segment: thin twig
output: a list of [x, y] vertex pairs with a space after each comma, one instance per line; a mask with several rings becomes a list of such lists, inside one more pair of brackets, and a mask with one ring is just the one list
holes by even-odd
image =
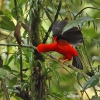
[[[20, 45], [18, 48], [20, 55], [20, 78], [21, 82], [23, 82], [23, 78], [22, 67], [23, 66], [22, 63], [22, 51]], [[18, 13], [17, 4], [17, 0], [14, 0], [15, 8], [15, 13], [17, 22], [18, 24]]]
[[[69, 74], [70, 72], [70, 74], [81, 87], [82, 88], [83, 88], [78, 79], [75, 78], [75, 77], [66, 67], [62, 66]], [[89, 100], [90, 100], [90, 98], [87, 92], [85, 90], [85, 93], [87, 96]]]
[[15, 10], [16, 18], [18, 22], [18, 15], [17, 4], [17, 0], [14, 0]]
[[0, 43], [1, 46], [8, 46], [9, 48], [9, 46], [22, 47], [31, 48], [36, 49], [36, 47], [34, 46], [25, 45], [21, 45], [21, 46], [17, 44], [6, 44]]
[[[89, 78], [89, 76], [80, 70], [66, 62], [63, 64], [65, 65], [77, 72], [79, 72], [83, 77], [88, 78]], [[45, 53], [52, 58], [56, 59], [58, 58], [52, 55], [53, 54]], [[61, 62], [62, 62], [62, 60], [58, 60]]]
[[5, 84], [4, 79], [0, 78], [0, 79], [4, 93], [6, 100], [10, 100], [10, 99], [9, 95], [8, 90]]
[[84, 48], [87, 58], [89, 64], [91, 69], [92, 72], [93, 70], [93, 69], [89, 58], [87, 52], [84, 40], [83, 43]]
[[47, 94], [47, 95], [52, 97], [56, 99], [54, 100], [60, 100], [62, 99], [58, 99], [60, 98], [56, 96], [51, 93], [52, 94]]
[[82, 13], [85, 9], [89, 8], [93, 9], [100, 10], [100, 8], [92, 7], [87, 7], [83, 8], [83, 9], [78, 12], [80, 13], [76, 13], [78, 14], [74, 17], [75, 20], [77, 16]]
[[8, 34], [5, 38], [0, 39], [0, 41], [7, 39], [11, 34], [12, 33]]
[[[80, 70], [73, 66], [68, 63], [64, 63], [64, 64], [75, 71], [80, 73], [80, 74], [86, 78], [89, 78], [89, 76]], [[12, 46], [18, 46], [18, 47], [20, 46], [16, 44], [0, 44], [2, 46], [9, 46], [7, 47]], [[22, 45], [20, 47], [22, 47], [31, 48], [36, 50], [36, 47], [34, 46]], [[49, 53], [45, 53], [45, 54], [54, 59], [56, 59], [58, 58]], [[59, 61], [62, 62], [62, 60]]]
[[20, 81], [23, 82], [23, 74], [22, 67], [23, 69], [22, 57], [22, 52], [21, 47], [18, 47], [19, 52], [20, 56]]
[[49, 36], [50, 31], [51, 33], [52, 27], [52, 26], [57, 19], [61, 8], [62, 2], [60, 1], [58, 6], [56, 14], [54, 18], [54, 20], [50, 26], [47, 32], [46, 33], [45, 38], [44, 36], [43, 43], [45, 43], [46, 42]]
[[70, 22], [72, 19], [69, 6], [67, 3], [68, 15], [67, 15]]
[[[84, 78], [89, 78], [89, 76], [80, 70], [76, 68], [68, 63], [64, 63], [64, 64], [75, 71], [80, 73]], [[36, 47], [34, 46], [22, 45], [21, 47], [29, 48], [36, 49]], [[12, 44], [0, 44], [0, 45], [7, 46], [20, 46], [16, 44], [14, 44], [10, 45]], [[48, 53], [45, 54], [47, 55], [54, 59], [56, 59], [58, 58]], [[82, 86], [77, 79], [73, 76], [74, 78], [78, 83], [81, 87], [82, 87]], [[89, 100], [90, 100], [90, 99], [86, 91], [85, 92], [86, 94]], [[63, 68], [67, 70], [67, 68], [63, 67]], [[59, 61], [62, 62], [62, 60]]]
[[95, 87], [93, 87], [94, 92], [96, 97], [98, 97], [98, 95]]

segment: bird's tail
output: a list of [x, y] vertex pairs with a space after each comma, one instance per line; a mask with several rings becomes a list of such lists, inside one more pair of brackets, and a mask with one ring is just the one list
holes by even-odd
[[74, 56], [73, 59], [72, 65], [79, 69], [83, 69], [83, 66], [81, 61], [78, 56]]

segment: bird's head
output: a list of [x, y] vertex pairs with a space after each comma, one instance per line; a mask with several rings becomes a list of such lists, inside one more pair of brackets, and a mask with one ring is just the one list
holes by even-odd
[[37, 46], [37, 50], [40, 54], [41, 53], [45, 51], [45, 44], [42, 43]]

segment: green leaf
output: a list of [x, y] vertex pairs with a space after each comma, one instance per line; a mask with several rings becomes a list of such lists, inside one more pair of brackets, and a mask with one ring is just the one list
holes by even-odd
[[92, 99], [95, 100], [100, 100], [100, 97], [95, 98], [97, 99]]
[[97, 31], [98, 24], [93, 20], [94, 29], [96, 29]]
[[49, 13], [47, 13], [49, 12], [45, 10], [45, 12], [49, 20], [52, 22], [52, 19]]
[[11, 79], [10, 82], [10, 86], [16, 85], [17, 81], [17, 77], [15, 77]]
[[39, 59], [38, 61], [42, 67], [45, 72], [46, 72], [45, 64], [41, 61]]
[[83, 0], [80, 0], [82, 6], [83, 3]]
[[[12, 89], [11, 87], [7, 89], [9, 90], [7, 91], [14, 93], [18, 93], [19, 95], [20, 91], [19, 90], [13, 87]], [[19, 100], [19, 99], [18, 98], [18, 100]]]
[[11, 70], [10, 66], [6, 65], [3, 65], [3, 68], [6, 70], [11, 71]]
[[18, 71], [14, 70], [11, 69], [10, 66], [6, 65], [3, 65], [3, 68], [8, 71], [14, 73], [12, 72], [20, 73]]
[[14, 23], [12, 22], [14, 21], [10, 21], [12, 20], [8, 17], [3, 15], [4, 16], [0, 16], [1, 20], [0, 21], [0, 28], [11, 31], [14, 31], [15, 27]]
[[0, 11], [0, 15], [3, 15], [3, 13], [4, 12]]
[[78, 72], [76, 72], [76, 78], [78, 81], [81, 77], [82, 79], [82, 75]]
[[69, 0], [73, 3], [75, 3], [75, 0]]
[[59, 93], [52, 93], [53, 96], [58, 98], [62, 98], [62, 95]]
[[54, 13], [54, 9], [52, 8], [53, 7], [47, 6], [47, 8], [46, 8], [49, 13], [53, 14]]
[[68, 23], [64, 28], [62, 32], [62, 33], [72, 28], [73, 27], [78, 26], [79, 24], [79, 27], [82, 23], [95, 20], [93, 18], [86, 16], [88, 17], [81, 17]]
[[27, 86], [28, 85], [25, 81], [23, 84], [22, 82], [22, 86], [21, 89], [24, 90]]
[[15, 96], [13, 97], [17, 100], [23, 100], [23, 99], [17, 96]]
[[59, 84], [59, 74], [55, 69], [54, 71], [53, 67], [49, 67], [49, 70], [53, 73], [56, 78], [57, 83]]
[[14, 56], [12, 54], [8, 60], [7, 65], [11, 64], [10, 63], [14, 58]]
[[0, 100], [2, 100], [3, 96], [4, 95], [0, 93]]
[[0, 78], [5, 78], [7, 75], [7, 71], [1, 68], [0, 69]]
[[99, 73], [95, 75], [90, 78], [89, 79], [84, 85], [82, 91], [84, 92], [87, 88], [94, 87], [99, 81], [100, 73]]

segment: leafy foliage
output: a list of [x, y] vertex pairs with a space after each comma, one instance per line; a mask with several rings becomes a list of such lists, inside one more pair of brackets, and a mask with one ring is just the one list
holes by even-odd
[[4, 15], [1, 15], [0, 18], [1, 16], [0, 27], [1, 28], [6, 30], [13, 31], [14, 30], [15, 26], [13, 22], [14, 21], [10, 21], [12, 20], [8, 17]]
[[82, 92], [83, 90], [83, 92], [88, 88], [93, 87], [98, 84], [96, 83], [99, 83], [99, 80], [100, 74], [99, 73], [93, 76], [84, 84]]
[[[94, 100], [100, 100], [99, 94], [97, 98], [98, 91], [97, 93], [95, 86], [99, 84], [99, 80], [100, 74], [96, 71], [100, 71], [98, 67], [100, 64], [100, 35], [99, 37], [100, 32], [99, 27], [100, 23], [99, 19], [100, 19], [99, 0], [86, 0], [88, 1], [82, 0], [40, 0], [1, 0], [0, 10], [0, 67], [0, 79], [1, 83], [0, 88], [0, 99], [5, 98], [12, 100], [31, 100], [30, 98], [35, 99], [34, 94], [44, 98], [40, 100], [66, 100], [80, 99], [81, 96], [84, 100], [88, 99], [90, 100], [90, 94], [94, 93], [96, 97]], [[81, 30], [84, 36], [84, 44], [77, 48], [79, 52], [79, 55], [83, 63], [84, 67], [84, 71], [81, 72], [85, 74], [85, 76], [87, 72], [95, 72], [93, 76], [88, 79], [79, 71], [77, 69], [74, 71], [63, 65], [59, 62], [53, 59], [61, 55], [50, 51], [49, 55], [47, 54], [43, 54], [42, 57], [39, 54], [36, 58], [35, 52], [37, 55], [36, 48], [33, 44], [38, 43], [41, 41], [46, 41], [44, 42], [49, 43], [53, 42], [51, 33], [52, 25], [56, 20], [61, 20], [67, 17], [70, 22], [64, 27], [63, 32], [68, 30], [77, 25]], [[36, 36], [39, 32], [38, 41], [33, 41]], [[94, 91], [88, 92], [86, 90], [93, 87]], [[35, 91], [32, 95], [32, 91], [36, 86], [38, 91]], [[86, 96], [85, 96], [78, 92], [82, 90]], [[92, 6], [88, 9], [83, 9], [90, 5]], [[33, 21], [37, 23], [33, 23], [34, 28], [32, 25]], [[6, 33], [7, 32], [11, 35], [7, 35]], [[92, 9], [92, 7], [96, 8], [98, 9]], [[75, 71], [78, 72], [76, 76]], [[95, 69], [96, 68], [99, 70], [95, 71]], [[37, 28], [37, 24], [40, 23]], [[2, 83], [4, 80], [4, 86]], [[2, 63], [2, 59], [3, 61], [3, 66]], [[3, 43], [3, 47], [2, 45], [1, 43]], [[19, 27], [15, 26], [18, 25]], [[35, 59], [40, 58], [37, 60]], [[72, 62], [67, 62], [70, 63]]]
[[77, 19], [70, 22], [64, 27], [63, 32], [64, 32], [72, 28], [72, 27], [79, 26], [80, 26], [85, 22], [93, 21], [94, 19], [90, 17], [81, 17]]

